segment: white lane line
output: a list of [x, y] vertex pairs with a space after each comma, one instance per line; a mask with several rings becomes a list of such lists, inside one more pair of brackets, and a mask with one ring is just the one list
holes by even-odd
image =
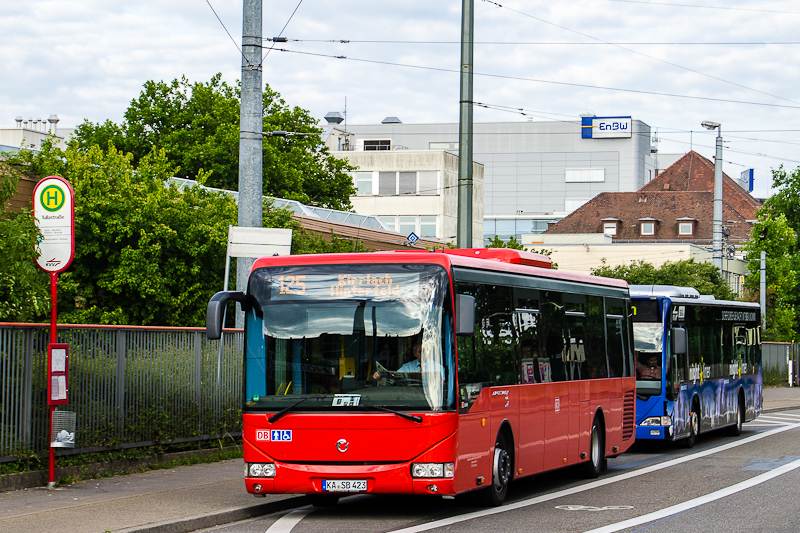
[[579, 486], [536, 497], [507, 504], [497, 508], [482, 510], [393, 531], [393, 533], [417, 533], [466, 521], [509, 511], [519, 509], [608, 485], [640, 476], [724, 451], [793, 429], [800, 428], [800, 423], [783, 426], [762, 432], [743, 439], [734, 441], [717, 447], [702, 451], [630, 472], [625, 473], [587, 483]]
[[312, 510], [294, 510], [284, 515], [269, 527], [266, 533], [290, 533], [294, 526], [302, 520], [306, 516], [312, 512]]
[[771, 425], [790, 424], [795, 421], [783, 420], [772, 420], [760, 419], [757, 421], [747, 423], [746, 427], [751, 427], [761, 425]]
[[800, 416], [774, 415], [763, 415], [755, 420], [767, 419], [772, 420], [778, 420], [791, 421], [795, 422], [800, 421]]
[[775, 412], [777, 413], [763, 414], [759, 415], [759, 418], [764, 417], [783, 417], [796, 419], [800, 419], [800, 415], [794, 414], [792, 414], [788, 412]]
[[658, 520], [686, 511], [748, 489], [763, 483], [800, 467], [800, 460], [796, 460], [774, 470], [709, 494], [652, 513], [588, 531], [584, 533], [614, 533], [622, 530]]

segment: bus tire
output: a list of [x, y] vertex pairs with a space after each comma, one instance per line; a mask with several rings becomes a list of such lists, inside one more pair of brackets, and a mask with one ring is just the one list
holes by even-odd
[[512, 476], [513, 462], [512, 456], [508, 449], [504, 433], [501, 431], [497, 437], [494, 449], [492, 472], [492, 480], [490, 486], [483, 491], [483, 503], [488, 506], [498, 506], [502, 504], [507, 494], [509, 484]]
[[588, 462], [584, 464], [584, 476], [591, 479], [597, 478], [602, 470], [605, 462], [605, 456], [604, 452], [605, 448], [604, 429], [597, 416], [593, 420], [590, 438], [590, 454]]
[[336, 505], [339, 499], [340, 499], [340, 495], [332, 494], [321, 493], [317, 494], [307, 494], [308, 498], [312, 506], [316, 508], [321, 508], [330, 507]]
[[698, 438], [700, 425], [700, 413], [698, 404], [695, 401], [690, 415], [689, 426], [689, 435], [683, 442], [684, 447], [688, 449], [693, 448]]
[[745, 417], [745, 407], [743, 395], [740, 391], [737, 401], [737, 419], [734, 425], [729, 427], [729, 434], [733, 436], [740, 436], [742, 432], [742, 429]]

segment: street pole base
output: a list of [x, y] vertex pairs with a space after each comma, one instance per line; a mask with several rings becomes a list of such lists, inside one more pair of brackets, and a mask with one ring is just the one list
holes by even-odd
[[55, 489], [57, 485], [57, 483], [55, 482], [48, 482], [47, 488], [50, 489]]

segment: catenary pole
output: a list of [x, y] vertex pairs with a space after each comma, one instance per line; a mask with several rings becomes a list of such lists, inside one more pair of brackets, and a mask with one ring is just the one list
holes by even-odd
[[[243, 0], [242, 63], [239, 164], [238, 225], [242, 227], [262, 227], [262, 159], [263, 155], [262, 122], [263, 111], [262, 92], [262, 0]], [[246, 292], [246, 284], [253, 259], [249, 258], [237, 258], [237, 290]], [[237, 310], [236, 317], [236, 327], [243, 327], [244, 316], [241, 310]]]
[[722, 222], [723, 198], [723, 190], [722, 167], [723, 161], [722, 156], [723, 142], [722, 144], [721, 126], [717, 125], [718, 134], [716, 138], [716, 149], [714, 171], [715, 169], [714, 192], [713, 223], [713, 240], [712, 263], [719, 269], [721, 274], [724, 276], [722, 260], [723, 253], [722, 248], [723, 235]]
[[461, 62], [460, 101], [459, 140], [458, 197], [457, 248], [472, 248], [472, 241], [473, 151], [473, 58], [474, 0], [462, 0]]

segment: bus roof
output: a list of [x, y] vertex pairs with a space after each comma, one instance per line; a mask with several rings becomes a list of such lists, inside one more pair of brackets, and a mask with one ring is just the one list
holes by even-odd
[[276, 266], [305, 265], [363, 264], [390, 263], [421, 263], [438, 264], [449, 270], [454, 266], [472, 269], [512, 273], [545, 278], [565, 280], [580, 283], [620, 288], [627, 291], [628, 285], [624, 280], [601, 277], [550, 269], [550, 260], [540, 254], [504, 249], [452, 249], [450, 250], [369, 252], [359, 253], [314, 254], [262, 257], [254, 262], [252, 269]]

